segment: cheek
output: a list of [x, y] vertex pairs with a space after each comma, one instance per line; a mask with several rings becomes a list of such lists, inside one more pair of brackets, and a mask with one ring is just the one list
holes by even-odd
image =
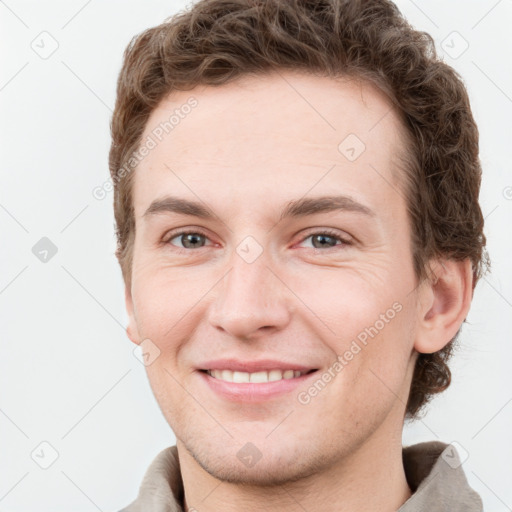
[[134, 282], [132, 290], [139, 330], [142, 336], [154, 340], [160, 345], [162, 350], [168, 350], [168, 344], [174, 344], [174, 340], [181, 338], [181, 333], [189, 332], [197, 322], [197, 312], [201, 307], [201, 302], [212, 288], [213, 282], [212, 276], [208, 277], [207, 272], [191, 271], [185, 268], [164, 268], [154, 264], [141, 267], [134, 275]]
[[[307, 306], [321, 320], [314, 323], [318, 326], [317, 335], [331, 352], [332, 362], [324, 376], [333, 394], [342, 402], [351, 404], [343, 410], [357, 411], [369, 407], [380, 407], [396, 398], [395, 393], [402, 393], [406, 388], [404, 381], [414, 341], [413, 336], [415, 312], [412, 296], [407, 296], [406, 286], [363, 278], [358, 274], [337, 270], [332, 276], [329, 286], [324, 289], [318, 286], [303, 283], [297, 292], [308, 299]], [[320, 408], [328, 405], [328, 396], [332, 397], [331, 393], [322, 393], [323, 397], [317, 403]]]
[[[300, 300], [302, 304], [297, 311], [303, 311], [302, 318], [311, 318], [311, 324], [317, 328], [317, 332], [320, 338], [328, 341], [330, 346], [338, 353], [345, 350], [348, 344], [359, 335], [364, 336], [364, 330], [379, 320], [381, 314], [385, 314], [393, 305], [395, 301], [393, 290], [380, 276], [376, 277], [371, 273], [352, 268], [347, 265], [345, 268], [321, 268], [313, 269], [302, 277], [288, 276], [288, 280], [294, 293]], [[388, 316], [394, 316], [394, 309]], [[382, 274], [386, 274], [384, 269]]]

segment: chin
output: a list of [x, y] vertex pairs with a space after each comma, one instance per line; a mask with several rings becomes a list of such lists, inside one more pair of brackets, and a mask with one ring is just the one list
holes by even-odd
[[250, 443], [239, 446], [234, 443], [230, 446], [220, 443], [212, 445], [210, 441], [199, 446], [192, 442], [182, 442], [185, 448], [201, 468], [215, 478], [224, 482], [249, 486], [277, 487], [289, 483], [298, 481], [325, 470], [329, 463], [329, 456], [324, 453], [314, 451], [314, 446], [309, 446], [306, 450], [302, 444], [295, 446], [283, 446], [281, 442], [274, 445], [268, 440], [261, 449]]

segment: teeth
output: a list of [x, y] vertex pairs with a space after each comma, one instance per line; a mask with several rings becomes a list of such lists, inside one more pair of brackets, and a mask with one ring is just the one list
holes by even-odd
[[220, 373], [220, 378], [223, 380], [233, 381], [233, 372], [229, 370], [222, 370], [218, 373]]
[[300, 377], [302, 375], [308, 372], [303, 372], [296, 370], [287, 370], [283, 371], [274, 369], [269, 371], [260, 371], [252, 373], [227, 370], [208, 370], [207, 373], [211, 376], [217, 379], [229, 382], [240, 383], [263, 383], [276, 381], [284, 379], [288, 379]]
[[281, 380], [283, 377], [283, 375], [281, 371], [279, 370], [270, 370], [272, 371], [268, 372], [268, 380], [270, 381], [274, 381]]
[[249, 382], [249, 378], [250, 376], [247, 372], [243, 372], [236, 371], [232, 372], [232, 381], [236, 383], [240, 383]]
[[261, 383], [268, 382], [268, 372], [264, 371], [259, 371], [261, 372], [250, 373], [252, 374], [247, 374], [250, 382], [255, 383]]

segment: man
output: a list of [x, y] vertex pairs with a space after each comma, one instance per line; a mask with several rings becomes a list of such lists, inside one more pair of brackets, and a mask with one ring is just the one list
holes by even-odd
[[470, 306], [476, 282], [485, 270], [483, 220], [478, 201], [481, 172], [478, 156], [478, 134], [463, 84], [453, 70], [436, 57], [431, 37], [413, 30], [390, 1], [205, 0], [135, 38], [127, 49], [119, 79], [112, 131], [110, 165], [114, 186], [119, 260], [125, 281], [129, 339], [142, 346], [149, 380], [159, 406], [176, 436], [176, 445], [163, 450], [148, 469], [136, 500], [123, 511], [317, 510], [328, 511], [481, 511], [481, 499], [468, 485], [455, 449], [438, 441], [402, 448], [401, 435], [405, 418], [416, 418], [429, 399], [449, 385], [448, 356]]

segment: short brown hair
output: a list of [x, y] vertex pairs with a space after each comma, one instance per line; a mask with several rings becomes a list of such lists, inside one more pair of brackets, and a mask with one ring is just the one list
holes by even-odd
[[[117, 86], [117, 99], [111, 123], [112, 143], [109, 158], [110, 173], [114, 183], [114, 203], [117, 243], [116, 255], [120, 263], [125, 283], [130, 286], [135, 223], [131, 192], [135, 164], [130, 162], [131, 155], [138, 147], [149, 116], [163, 98], [174, 90], [188, 90], [197, 85], [223, 85], [244, 75], [260, 75], [273, 70], [295, 70], [331, 77], [353, 76], [370, 81], [387, 94], [406, 126], [408, 155], [403, 184], [412, 231], [411, 247], [414, 260], [414, 270], [419, 281], [429, 277], [428, 261], [433, 257], [442, 256], [458, 260], [471, 259], [473, 271], [473, 292], [477, 281], [489, 268], [483, 229], [484, 220], [478, 201], [481, 177], [478, 132], [464, 84], [457, 72], [437, 57], [434, 42], [429, 34], [414, 30], [390, 0], [202, 0], [159, 25], [137, 34], [126, 48]], [[408, 418], [414, 418], [431, 397], [450, 386], [451, 374], [447, 364], [459, 332], [440, 352], [418, 355], [406, 410]]]

